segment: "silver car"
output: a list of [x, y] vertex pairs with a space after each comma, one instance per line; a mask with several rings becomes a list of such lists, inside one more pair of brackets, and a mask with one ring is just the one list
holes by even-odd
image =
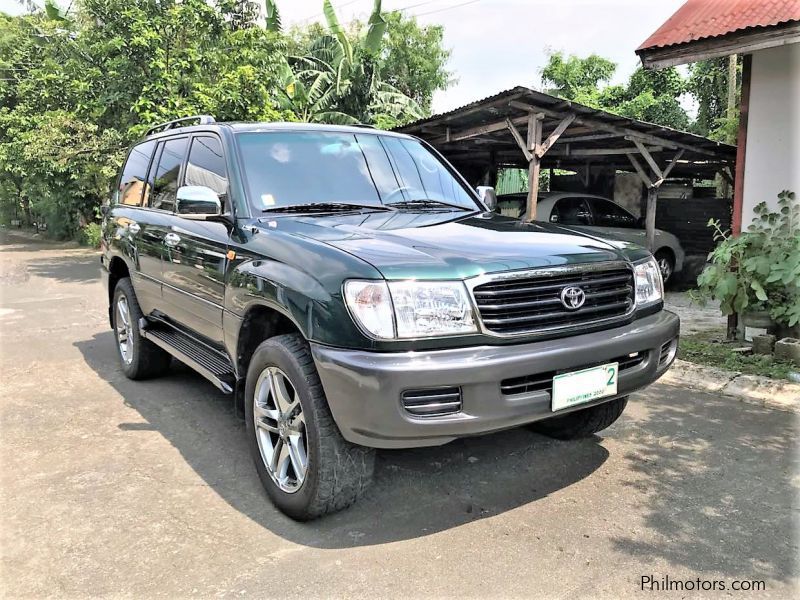
[[[600, 237], [623, 240], [646, 247], [646, 235], [642, 221], [614, 202], [604, 197], [582, 193], [566, 192], [554, 192], [540, 195], [537, 207], [536, 220], [554, 223], [598, 235]], [[675, 273], [682, 270], [685, 254], [677, 237], [670, 233], [656, 229], [654, 255], [659, 265], [665, 282]], [[524, 204], [527, 194], [509, 194], [498, 197], [501, 212], [510, 216], [520, 216], [520, 209]]]

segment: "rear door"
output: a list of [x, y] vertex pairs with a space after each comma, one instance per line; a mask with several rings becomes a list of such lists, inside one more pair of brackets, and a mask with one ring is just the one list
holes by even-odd
[[149, 226], [151, 214], [143, 207], [150, 193], [150, 186], [148, 175], [154, 152], [157, 146], [155, 141], [147, 141], [134, 146], [131, 150], [121, 173], [115, 193], [113, 210], [110, 215], [109, 225], [112, 229], [110, 237], [110, 244], [134, 266], [131, 275], [139, 303], [145, 314], [153, 310], [161, 300], [160, 270], [160, 255], [153, 262], [150, 258], [148, 245], [143, 239], [143, 234]]
[[142, 218], [138, 235], [138, 251], [142, 278], [149, 287], [158, 288], [158, 296], [148, 308], [144, 311], [146, 315], [153, 310], [164, 311], [162, 286], [163, 282], [162, 266], [164, 251], [164, 238], [168, 230], [171, 215], [170, 206], [174, 206], [174, 199], [171, 205], [169, 198], [174, 196], [185, 150], [188, 144], [188, 137], [159, 141], [148, 173], [143, 200]]
[[[173, 212], [170, 216], [169, 226], [165, 237], [163, 269], [165, 310], [170, 317], [181, 325], [215, 342], [223, 342], [222, 320], [229, 231], [226, 223], [186, 219]], [[223, 213], [230, 212], [228, 178], [221, 141], [216, 135], [209, 133], [192, 135], [187, 159], [180, 185], [206, 186], [217, 193], [223, 205]]]

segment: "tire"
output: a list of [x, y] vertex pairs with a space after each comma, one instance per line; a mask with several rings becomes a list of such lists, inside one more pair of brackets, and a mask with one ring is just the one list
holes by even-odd
[[246, 427], [252, 457], [261, 482], [274, 505], [287, 515], [299, 521], [307, 521], [352, 505], [371, 483], [375, 459], [374, 449], [351, 444], [342, 437], [333, 419], [307, 343], [299, 334], [286, 334], [267, 339], [254, 352], [248, 370], [245, 389], [245, 407]]
[[662, 249], [656, 252], [654, 256], [659, 266], [664, 284], [665, 284], [670, 280], [674, 273], [675, 265], [675, 261], [674, 257], [670, 251]]
[[[138, 324], [143, 315], [137, 299], [131, 282], [129, 278], [122, 278], [115, 285], [112, 303], [112, 323], [122, 370], [128, 379], [139, 380], [155, 377], [166, 372], [171, 364], [171, 355], [148, 340], [141, 337]], [[122, 316], [119, 304], [124, 301], [127, 311], [127, 324]]]
[[557, 417], [550, 418], [531, 424], [530, 428], [540, 433], [557, 439], [566, 440], [585, 438], [605, 429], [614, 423], [622, 414], [627, 404], [628, 398], [622, 397], [608, 402]]

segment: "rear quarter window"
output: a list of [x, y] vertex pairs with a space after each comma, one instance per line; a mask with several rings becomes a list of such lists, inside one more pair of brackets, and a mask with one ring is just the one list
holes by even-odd
[[143, 195], [147, 186], [146, 181], [147, 173], [151, 158], [156, 145], [154, 141], [147, 141], [133, 147], [122, 170], [115, 196], [115, 203], [131, 206], [141, 206]]

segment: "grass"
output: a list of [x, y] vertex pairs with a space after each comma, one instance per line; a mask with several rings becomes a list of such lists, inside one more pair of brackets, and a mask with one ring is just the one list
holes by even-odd
[[789, 362], [775, 360], [772, 356], [753, 354], [743, 354], [732, 351], [733, 349], [742, 347], [744, 343], [738, 342], [734, 343], [725, 341], [723, 336], [715, 333], [699, 333], [681, 337], [679, 343], [678, 358], [691, 362], [717, 367], [728, 370], [741, 372], [746, 374], [759, 375], [777, 379], [789, 380], [789, 373], [800, 371], [798, 367]]

